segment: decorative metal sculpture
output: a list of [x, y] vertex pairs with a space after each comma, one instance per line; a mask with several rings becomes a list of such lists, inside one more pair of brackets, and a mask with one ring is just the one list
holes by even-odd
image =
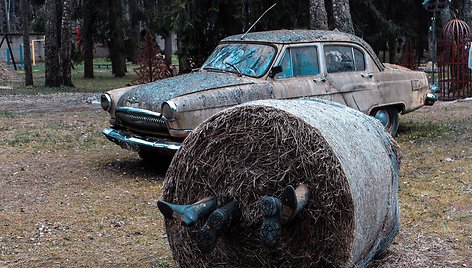
[[468, 25], [462, 20], [455, 19], [450, 21], [442, 28], [441, 37], [438, 49], [439, 84], [439, 96], [441, 100], [453, 100], [472, 96], [472, 72], [468, 67], [469, 52], [470, 50], [472, 39], [472, 34]]
[[449, 5], [450, 0], [425, 0], [423, 3], [424, 8], [429, 11], [432, 12], [438, 12], [445, 8]]
[[433, 12], [433, 15], [431, 19], [431, 23], [430, 30], [432, 34], [432, 64], [433, 68], [432, 75], [432, 81], [431, 90], [433, 93], [437, 93], [438, 89], [436, 83], [435, 75], [436, 55], [437, 50], [436, 31], [436, 22], [437, 12], [438, 12], [448, 7], [450, 0], [424, 0], [423, 4], [422, 4], [425, 9], [431, 12]]
[[134, 84], [142, 84], [151, 82], [173, 76], [175, 75], [175, 71], [170, 67], [170, 60], [164, 58], [164, 56], [160, 54], [160, 49], [154, 40], [152, 35], [148, 32], [145, 37], [139, 60], [139, 67], [134, 69], [138, 76], [137, 80], [133, 80]]

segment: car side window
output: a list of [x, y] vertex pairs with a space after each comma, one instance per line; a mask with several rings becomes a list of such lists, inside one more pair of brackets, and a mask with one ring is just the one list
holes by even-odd
[[276, 75], [276, 78], [284, 78], [304, 76], [313, 76], [319, 74], [319, 68], [318, 55], [317, 51], [316, 46], [305, 46], [303, 47], [295, 47], [287, 48], [281, 61], [280, 64], [282, 67], [283, 72]]
[[365, 71], [365, 61], [364, 54], [359, 49], [349, 46], [329, 45], [324, 47], [324, 52], [327, 70], [328, 73], [346, 72], [359, 71]]

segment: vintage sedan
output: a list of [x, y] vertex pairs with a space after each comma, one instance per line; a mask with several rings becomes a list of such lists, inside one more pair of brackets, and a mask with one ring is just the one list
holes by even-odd
[[410, 70], [399, 66], [381, 63], [369, 45], [359, 37], [335, 31], [299, 30], [279, 30], [230, 36], [222, 40], [200, 69], [195, 72], [162, 80], [148, 84], [109, 91], [101, 96], [101, 105], [111, 116], [110, 127], [103, 130], [103, 134], [110, 140], [127, 149], [138, 151], [142, 159], [149, 159], [158, 154], [172, 154], [180, 147], [181, 143], [190, 132], [205, 119], [226, 108], [246, 102], [262, 99], [287, 99], [313, 97], [335, 101], [361, 111], [378, 119], [392, 135], [396, 134], [399, 123], [399, 114], [404, 114], [415, 110], [426, 104], [431, 105], [437, 99], [430, 92], [427, 78], [425, 73]]

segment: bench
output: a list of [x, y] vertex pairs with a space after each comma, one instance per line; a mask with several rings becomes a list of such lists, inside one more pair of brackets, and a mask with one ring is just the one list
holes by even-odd
[[106, 67], [106, 69], [108, 69], [113, 65], [110, 63], [98, 63], [93, 65], [97, 67], [100, 69], [102, 67]]

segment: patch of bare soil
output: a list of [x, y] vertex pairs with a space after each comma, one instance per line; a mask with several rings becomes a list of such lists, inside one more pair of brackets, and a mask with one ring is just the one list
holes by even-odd
[[18, 75], [16, 72], [10, 70], [5, 66], [1, 63], [0, 64], [0, 80], [4, 80], [15, 81], [19, 80]]
[[107, 125], [107, 115], [98, 107], [84, 101], [94, 99], [92, 94], [55, 94], [32, 96], [0, 96], [0, 228], [0, 266], [15, 267], [73, 267], [77, 266], [96, 267], [137, 266], [166, 267], [173, 264], [162, 226], [162, 219], [156, 210], [155, 203], [159, 196], [164, 170], [146, 168], [136, 154], [124, 150], [110, 143], [101, 135], [100, 130]]
[[[107, 126], [108, 116], [95, 103], [96, 95], [71, 93], [44, 95], [0, 95], [0, 267], [57, 267], [61, 266], [114, 267], [120, 266], [174, 267], [163, 225], [163, 220], [155, 205], [160, 195], [165, 170], [146, 166], [135, 153], [126, 151], [107, 141], [99, 131]], [[404, 155], [400, 181], [400, 194], [402, 221], [400, 232], [386, 255], [375, 263], [373, 267], [469, 267], [472, 254], [472, 102], [446, 102], [423, 108], [402, 117], [400, 133], [398, 139]]]

